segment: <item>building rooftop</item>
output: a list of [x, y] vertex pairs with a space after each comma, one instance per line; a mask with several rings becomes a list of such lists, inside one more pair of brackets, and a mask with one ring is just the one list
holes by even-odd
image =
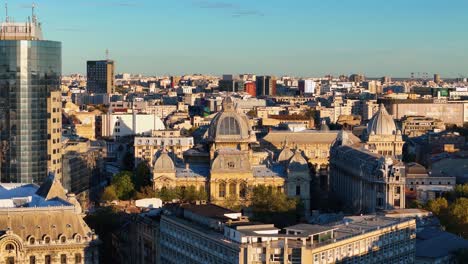
[[450, 233], [436, 229], [432, 228], [426, 228], [422, 231], [417, 234], [416, 249], [416, 258], [438, 258], [443, 257], [455, 252], [459, 249], [468, 248], [468, 240], [462, 238]]
[[188, 167], [176, 167], [176, 177], [208, 177], [210, 173], [210, 168], [209, 166], [199, 165], [193, 165], [193, 164]]
[[58, 192], [54, 186], [50, 192], [51, 186], [44, 186], [41, 190], [38, 185], [32, 184], [1, 183], [0, 186], [0, 209], [24, 208], [51, 207], [62, 206], [73, 207], [73, 205], [68, 202], [62, 197], [57, 197], [62, 195]]
[[238, 218], [240, 215], [240, 213], [231, 210], [214, 204], [184, 204], [180, 207], [195, 214], [209, 218], [225, 221], [231, 220], [234, 218]]
[[282, 144], [285, 142], [290, 142], [296, 144], [312, 144], [317, 143], [328, 144], [332, 144], [336, 139], [339, 131], [330, 131], [308, 130], [298, 132], [284, 131], [272, 131], [267, 134], [263, 139], [265, 141], [277, 145]]
[[275, 165], [270, 167], [268, 167], [264, 165], [259, 165], [255, 166], [252, 166], [252, 172], [254, 177], [284, 177], [284, 169], [283, 167], [279, 165]]
[[408, 219], [403, 219], [374, 215], [364, 215], [362, 216], [356, 216], [346, 217], [341, 221], [339, 223], [331, 224], [332, 227], [335, 228], [334, 233], [334, 237], [338, 240], [345, 239], [354, 236], [369, 232], [382, 228], [397, 224], [403, 221], [405, 221]]

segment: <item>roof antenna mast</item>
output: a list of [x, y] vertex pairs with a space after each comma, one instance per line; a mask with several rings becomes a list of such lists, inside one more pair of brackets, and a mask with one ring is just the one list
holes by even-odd
[[34, 24], [36, 21], [36, 17], [35, 12], [36, 4], [34, 3], [32, 3], [32, 20]]
[[110, 50], [106, 49], [106, 60], [109, 60], [109, 51]]
[[9, 23], [7, 22], [9, 22], [8, 9], [8, 4], [6, 0], [5, 2], [5, 22]]

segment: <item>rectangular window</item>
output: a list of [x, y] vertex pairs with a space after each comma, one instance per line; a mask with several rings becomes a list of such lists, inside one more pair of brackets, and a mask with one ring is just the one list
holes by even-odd
[[61, 264], [66, 264], [67, 262], [67, 258], [66, 254], [61, 254], [60, 258]]
[[45, 262], [43, 263], [47, 264], [51, 264], [51, 256], [50, 255], [46, 255], [45, 258]]
[[301, 194], [301, 187], [302, 186], [298, 185], [296, 187], [296, 196], [300, 196]]
[[30, 259], [29, 263], [32, 264], [36, 264], [36, 257], [34, 256], [30, 256], [30, 258], [28, 259]]

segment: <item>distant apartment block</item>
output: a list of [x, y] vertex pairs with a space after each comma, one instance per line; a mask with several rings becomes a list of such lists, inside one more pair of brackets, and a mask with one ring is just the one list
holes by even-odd
[[110, 60], [100, 60], [96, 61], [87, 61], [87, 89], [88, 93], [101, 94], [109, 94], [113, 93], [114, 89], [114, 61]]
[[166, 150], [174, 155], [179, 159], [183, 159], [183, 152], [190, 149], [194, 146], [194, 141], [193, 137], [184, 137], [180, 136], [180, 132], [175, 130], [156, 130], [152, 132], [151, 136], [143, 137], [135, 137], [134, 144], [135, 165], [142, 161], [146, 161], [152, 166], [157, 158], [157, 154], [159, 151]]
[[123, 136], [127, 136], [145, 134], [150, 135], [153, 130], [162, 130], [166, 128], [160, 118], [153, 114], [146, 114], [126, 113], [122, 114], [109, 113], [101, 115], [101, 136], [103, 137], [118, 138]]

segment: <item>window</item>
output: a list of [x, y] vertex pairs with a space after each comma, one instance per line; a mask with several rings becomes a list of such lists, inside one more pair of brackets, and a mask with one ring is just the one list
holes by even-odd
[[50, 237], [46, 236], [44, 239], [45, 243], [48, 244], [50, 243]]
[[231, 183], [229, 186], [229, 192], [230, 196], [236, 196], [237, 192], [237, 187], [236, 183]]
[[241, 183], [240, 186], [239, 194], [240, 198], [246, 198], [247, 194], [247, 187], [246, 183]]
[[66, 254], [61, 254], [60, 257], [60, 263], [62, 264], [66, 264], [67, 262], [67, 258]]
[[224, 183], [220, 183], [219, 186], [219, 195], [217, 196], [224, 198], [226, 194], [226, 184]]
[[34, 256], [30, 256], [29, 261], [30, 264], [36, 264], [36, 257]]
[[51, 260], [51, 256], [50, 255], [46, 255], [45, 258], [45, 262], [43, 263], [47, 264], [51, 264], [52, 263]]
[[15, 260], [14, 257], [7, 257], [6, 260], [6, 264], [15, 264]]
[[10, 243], [6, 245], [5, 248], [6, 251], [11, 251], [15, 250], [15, 248], [13, 244]]
[[228, 168], [231, 168], [229, 169], [235, 168], [235, 163], [233, 162], [228, 162]]
[[298, 185], [296, 187], [296, 196], [300, 196], [301, 194], [301, 187], [302, 186]]
[[31, 244], [31, 245], [35, 244], [35, 238], [34, 237], [30, 237], [29, 240], [29, 244]]
[[75, 264], [81, 264], [82, 262], [82, 258], [80, 253], [76, 253], [75, 256]]
[[65, 243], [66, 241], [66, 237], [65, 236], [61, 236], [60, 239], [61, 243]]

